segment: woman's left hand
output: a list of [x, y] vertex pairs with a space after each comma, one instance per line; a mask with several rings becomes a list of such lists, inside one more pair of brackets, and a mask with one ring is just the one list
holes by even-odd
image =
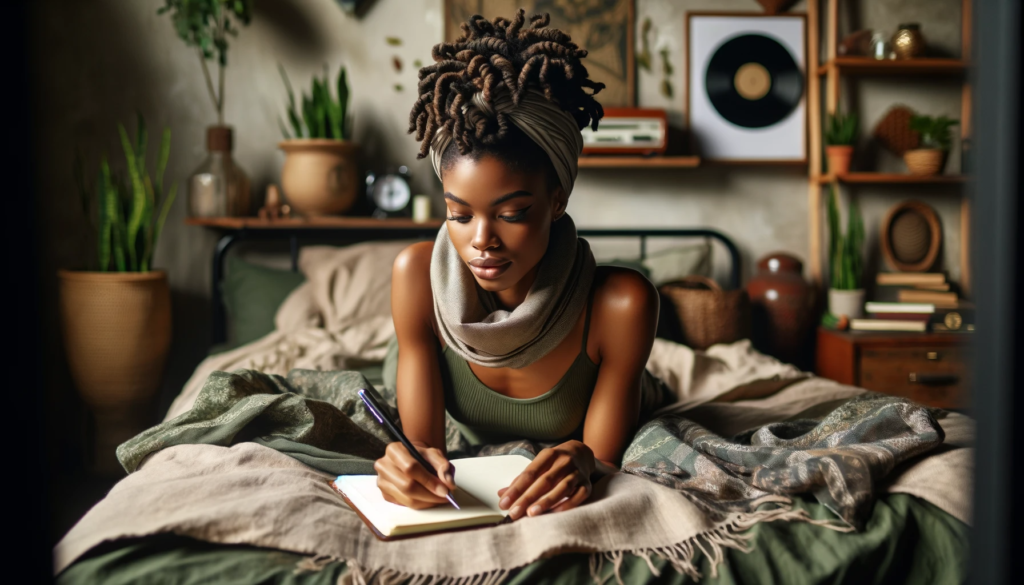
[[501, 509], [510, 509], [510, 516], [515, 520], [525, 515], [535, 516], [548, 511], [564, 511], [580, 505], [590, 494], [592, 487], [590, 479], [595, 469], [595, 458], [592, 450], [582, 442], [573, 440], [554, 447], [542, 450], [519, 476], [509, 486], [498, 491], [498, 495], [502, 498], [498, 504]]

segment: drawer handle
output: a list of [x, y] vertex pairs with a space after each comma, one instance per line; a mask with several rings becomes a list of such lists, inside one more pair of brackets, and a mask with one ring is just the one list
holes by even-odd
[[936, 361], [940, 359], [939, 353], [934, 351], [930, 351], [926, 353], [926, 359], [932, 361]]
[[909, 382], [927, 385], [945, 385], [956, 384], [959, 380], [959, 376], [955, 374], [941, 373], [919, 373], [911, 372], [909, 375]]

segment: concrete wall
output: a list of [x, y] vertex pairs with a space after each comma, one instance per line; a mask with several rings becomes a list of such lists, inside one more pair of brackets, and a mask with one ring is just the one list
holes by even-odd
[[[151, 128], [170, 126], [174, 136], [168, 176], [180, 185], [204, 156], [204, 128], [215, 119], [196, 55], [178, 40], [168, 19], [156, 15], [160, 0], [48, 0], [33, 3], [34, 111], [36, 171], [46, 237], [44, 270], [49, 276], [56, 267], [82, 267], [94, 252], [83, 245], [84, 228], [70, 171], [76, 147], [93, 156], [106, 149], [117, 159], [115, 122], [131, 122], [137, 109], [146, 115]], [[236, 128], [236, 157], [252, 178], [256, 193], [278, 179], [283, 157], [276, 147], [284, 97], [276, 66], [283, 63], [297, 87], [326, 64], [348, 66], [352, 89], [356, 139], [379, 165], [408, 164], [413, 169], [415, 189], [437, 195], [440, 189], [426, 161], [414, 161], [417, 145], [405, 132], [415, 84], [414, 58], [429, 61], [430, 47], [442, 38], [442, 0], [377, 0], [363, 19], [346, 16], [332, 0], [257, 0], [254, 22], [230, 44], [226, 120]], [[709, 166], [693, 170], [630, 171], [582, 170], [569, 210], [580, 226], [711, 226], [731, 235], [744, 253], [744, 274], [749, 277], [758, 256], [781, 249], [806, 258], [808, 249], [807, 181], [804, 169]], [[156, 265], [169, 271], [174, 292], [175, 342], [164, 386], [165, 400], [177, 392], [209, 344], [209, 259], [216, 236], [204, 229], [184, 226], [185, 206], [183, 201], [173, 210], [156, 253]], [[639, 72], [639, 105], [668, 108], [678, 120], [682, 111], [684, 16], [688, 10], [761, 10], [753, 0], [637, 0], [637, 24], [649, 16], [655, 24], [654, 49], [669, 48], [675, 70], [676, 97], [670, 101], [657, 93], [658, 75]], [[930, 43], [953, 55], [959, 54], [960, 0], [862, 0], [863, 11], [843, 15], [843, 21], [891, 32], [897, 22], [918, 20]], [[857, 81], [850, 89], [848, 103], [861, 115], [865, 134], [890, 105], [899, 101], [927, 113], [959, 115], [959, 85], [944, 82], [910, 85], [899, 79]], [[887, 208], [903, 198], [924, 197], [938, 210], [945, 229], [944, 266], [957, 278], [959, 246], [958, 190], [948, 187], [857, 188], [872, 240]], [[76, 399], [69, 389], [56, 334], [55, 295], [51, 289], [43, 301], [49, 309], [44, 317], [53, 362], [51, 399], [74, 409]], [[870, 154], [879, 168], [900, 168], [901, 162], [883, 154]], [[396, 54], [404, 60], [405, 70], [397, 74], [390, 63]], [[401, 37], [403, 46], [389, 47], [385, 38]]]

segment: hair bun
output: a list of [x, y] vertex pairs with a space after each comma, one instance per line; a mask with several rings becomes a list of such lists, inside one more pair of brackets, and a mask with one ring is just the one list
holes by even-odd
[[467, 116], [464, 107], [472, 101], [474, 94], [480, 93], [485, 101], [491, 102], [493, 91], [507, 90], [517, 105], [526, 90], [533, 87], [542, 92], [545, 98], [570, 114], [581, 129], [591, 124], [596, 129], [598, 121], [603, 115], [603, 109], [593, 96], [604, 88], [604, 84], [591, 80], [581, 60], [586, 57], [587, 51], [578, 47], [565, 32], [547, 27], [550, 16], [537, 14], [527, 17], [521, 8], [511, 20], [501, 17], [490, 21], [477, 14], [461, 25], [462, 35], [452, 43], [439, 43], [432, 48], [434, 63], [419, 70], [419, 96], [411, 111], [409, 131], [421, 142], [419, 158], [427, 157], [432, 139], [441, 128], [450, 133], [462, 154], [471, 151], [473, 140], [487, 144], [499, 141], [508, 133], [509, 122], [500, 111], [493, 117]]

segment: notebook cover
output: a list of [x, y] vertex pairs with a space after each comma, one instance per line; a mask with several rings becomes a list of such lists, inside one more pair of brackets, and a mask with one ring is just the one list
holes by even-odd
[[378, 539], [386, 542], [436, 534], [472, 530], [494, 526], [512, 522], [511, 518], [507, 516], [501, 521], [494, 523], [447, 529], [443, 529], [396, 536], [387, 536], [380, 532], [363, 514], [349, 499], [339, 487], [335, 484], [334, 480], [329, 480], [328, 482], [333, 491], [339, 494], [343, 499], [349, 508], [353, 510], [375, 536]]

